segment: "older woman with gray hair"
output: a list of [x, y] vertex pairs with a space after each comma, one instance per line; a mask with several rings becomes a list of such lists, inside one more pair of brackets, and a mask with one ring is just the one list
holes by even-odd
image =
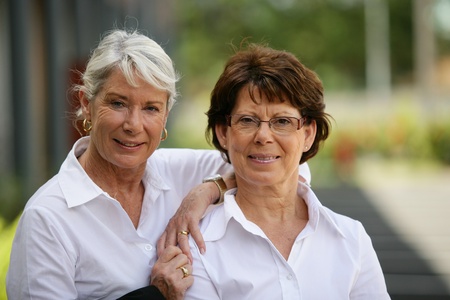
[[[175, 83], [179, 80], [170, 58], [156, 42], [136, 31], [114, 30], [105, 36], [93, 52], [82, 77], [82, 84], [75, 86], [81, 104], [77, 117], [87, 135], [76, 142], [56, 175], [47, 182], [29, 199], [21, 217], [13, 244], [7, 280], [8, 299], [116, 299], [129, 292], [151, 284], [150, 293], [154, 299], [181, 299], [193, 280], [188, 256], [182, 252], [173, 239], [176, 234], [168, 232], [173, 241], [157, 250], [157, 243], [171, 217], [175, 214], [184, 196], [206, 176], [230, 170], [217, 150], [157, 149], [161, 141], [167, 138], [166, 122], [177, 95]], [[198, 216], [196, 220], [183, 218], [174, 223], [184, 226], [177, 236], [187, 244], [187, 234], [195, 229], [190, 224], [197, 223], [207, 206], [220, 195], [213, 181], [200, 185], [202, 192], [192, 192], [185, 207], [196, 207], [191, 215]]]

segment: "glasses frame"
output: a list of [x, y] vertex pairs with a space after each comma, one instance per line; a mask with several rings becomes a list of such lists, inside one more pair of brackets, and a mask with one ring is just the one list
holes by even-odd
[[271, 118], [268, 120], [262, 120], [255, 116], [243, 114], [234, 114], [232, 115], [226, 115], [227, 124], [230, 128], [231, 126], [231, 120], [233, 116], [239, 116], [240, 118], [245, 117], [247, 117], [258, 121], [257, 126], [255, 132], [260, 128], [261, 124], [261, 123], [266, 122], [271, 130], [273, 132], [278, 134], [278, 132], [274, 131], [272, 127], [272, 121], [274, 120], [286, 118], [284, 119], [293, 119], [297, 120], [297, 128], [295, 131], [299, 130], [303, 127], [305, 118], [307, 117], [295, 118], [297, 117], [283, 116], [275, 117]]

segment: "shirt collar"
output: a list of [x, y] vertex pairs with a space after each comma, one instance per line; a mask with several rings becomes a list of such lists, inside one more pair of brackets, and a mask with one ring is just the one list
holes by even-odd
[[[234, 195], [236, 194], [237, 188], [228, 190], [225, 194], [225, 197], [223, 207], [219, 207], [213, 212], [211, 217], [214, 224], [214, 226], [209, 226], [204, 229], [204, 237], [205, 241], [212, 241], [220, 239], [224, 236], [228, 222], [233, 218], [239, 223], [248, 231], [258, 235], [265, 236], [261, 229], [253, 223], [248, 221], [242, 211], [237, 204]], [[308, 184], [299, 181], [297, 191], [298, 195], [302, 196], [308, 207], [308, 212], [309, 220], [308, 224], [314, 232], [318, 228], [319, 222], [328, 222], [339, 234], [345, 238], [345, 235], [335, 222], [330, 213], [320, 202]], [[223, 211], [223, 216], [215, 215]]]
[[318, 225], [322, 217], [324, 221], [329, 223], [341, 236], [345, 238], [345, 236], [341, 229], [337, 225], [329, 210], [323, 206], [315, 194], [312, 190], [308, 183], [303, 183], [299, 181], [298, 187], [297, 191], [298, 195], [302, 196], [306, 203], [308, 207], [309, 223], [314, 231], [317, 229]]
[[[90, 141], [90, 137], [83, 137], [76, 141], [60, 169], [58, 177], [59, 183], [69, 208], [84, 204], [102, 195], [108, 197], [110, 196], [105, 192], [96, 184], [90, 178], [80, 164], [77, 158], [86, 151]], [[164, 181], [160, 175], [158, 169], [154, 160], [149, 159], [144, 173], [143, 180], [148, 185], [160, 190], [168, 190], [170, 188]]]
[[83, 137], [76, 142], [63, 163], [60, 169], [58, 176], [59, 183], [69, 208], [83, 204], [95, 198], [104, 193], [90, 178], [80, 164], [77, 158], [87, 149], [91, 137]]

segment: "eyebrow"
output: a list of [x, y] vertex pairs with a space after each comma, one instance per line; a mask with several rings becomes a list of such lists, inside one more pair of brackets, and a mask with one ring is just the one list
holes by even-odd
[[[105, 97], [112, 96], [116, 96], [120, 98], [125, 100], [129, 100], [130, 99], [129, 97], [117, 92], [113, 91], [109, 92], [107, 92], [105, 93]], [[159, 99], [151, 98], [153, 99], [149, 99], [145, 100], [145, 104], [163, 103], [167, 102], [169, 100], [167, 99]]]

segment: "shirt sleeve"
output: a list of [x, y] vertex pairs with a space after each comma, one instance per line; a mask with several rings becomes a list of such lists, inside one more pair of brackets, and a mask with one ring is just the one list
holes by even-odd
[[10, 268], [7, 277], [7, 294], [9, 299], [31, 299], [35, 300], [62, 299], [77, 299], [78, 297], [74, 281], [75, 267], [75, 258], [69, 253], [74, 253], [69, 243], [65, 244], [62, 240], [69, 240], [64, 237], [62, 232], [44, 210], [30, 209], [24, 212], [18, 226], [12, 248], [10, 266], [14, 266], [14, 268]]
[[390, 299], [387, 289], [383, 273], [378, 259], [370, 238], [361, 224], [360, 237], [359, 239], [361, 252], [360, 253], [360, 271], [357, 277], [350, 295], [350, 300], [370, 300], [374, 299], [381, 300], [386, 300]]
[[152, 285], [150, 286], [144, 287], [133, 291], [117, 299], [120, 300], [165, 300], [165, 298], [159, 290], [159, 289]]
[[215, 150], [202, 150], [177, 148], [171, 149], [167, 148], [163, 148], [158, 150], [152, 155], [151, 159], [158, 165], [159, 172], [168, 176], [171, 178], [180, 178], [179, 183], [176, 187], [181, 195], [187, 194], [191, 188], [201, 183], [204, 177], [216, 174], [223, 175], [233, 170], [232, 166], [223, 159], [219, 151]]

